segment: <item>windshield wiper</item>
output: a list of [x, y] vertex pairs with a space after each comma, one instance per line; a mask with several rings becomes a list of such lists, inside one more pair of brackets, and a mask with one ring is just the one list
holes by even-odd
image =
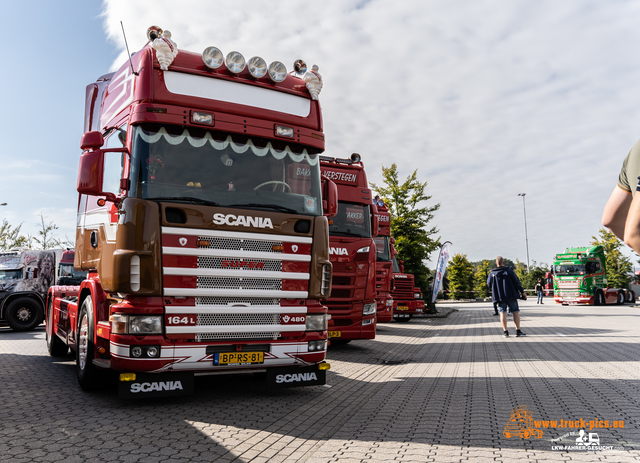
[[240, 204], [233, 204], [226, 207], [259, 207], [272, 209], [293, 214], [298, 214], [298, 211], [294, 209], [274, 204], [249, 203], [244, 203]]
[[189, 202], [194, 204], [211, 206], [218, 207], [221, 205], [215, 202], [193, 197], [189, 197], [179, 196], [177, 197], [164, 197], [146, 198], [154, 201], [180, 201]]

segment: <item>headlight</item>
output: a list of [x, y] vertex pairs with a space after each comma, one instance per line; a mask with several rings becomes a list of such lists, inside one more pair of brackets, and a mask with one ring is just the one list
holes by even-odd
[[277, 83], [284, 81], [287, 75], [286, 66], [282, 63], [278, 61], [274, 61], [269, 65], [268, 72], [270, 79]]
[[202, 56], [203, 61], [206, 66], [212, 69], [217, 69], [221, 66], [224, 61], [224, 57], [222, 53], [218, 48], [212, 46], [208, 47], [203, 51]]
[[326, 341], [324, 340], [319, 340], [315, 341], [309, 341], [308, 344], [308, 351], [310, 352], [326, 350]]
[[306, 328], [305, 326], [306, 331], [327, 331], [328, 323], [326, 314], [317, 315], [315, 314], [307, 314], [306, 319]]
[[241, 53], [235, 51], [231, 51], [233, 52], [228, 53], [225, 60], [225, 64], [230, 72], [237, 74], [241, 72], [245, 69], [246, 63], [245, 59]]
[[111, 332], [115, 334], [134, 334], [138, 335], [157, 334], [162, 334], [162, 316], [150, 315], [135, 315], [115, 314], [111, 316]]
[[364, 304], [363, 307], [363, 315], [371, 315], [376, 313], [376, 303], [370, 303], [368, 304]]
[[267, 71], [267, 65], [265, 61], [261, 57], [255, 56], [249, 60], [247, 66], [250, 74], [255, 78], [260, 78], [266, 75]]
[[357, 253], [368, 253], [370, 249], [370, 246], [366, 246], [357, 250]]
[[417, 299], [421, 299], [421, 293], [414, 293], [414, 298]]
[[387, 299], [386, 301], [386, 305], [387, 307], [391, 307], [393, 304], [393, 299]]

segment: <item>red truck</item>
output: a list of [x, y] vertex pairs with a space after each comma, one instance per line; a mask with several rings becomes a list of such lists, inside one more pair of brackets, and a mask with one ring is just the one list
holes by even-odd
[[374, 241], [376, 248], [376, 277], [375, 281], [376, 289], [377, 317], [377, 323], [386, 323], [392, 321], [393, 317], [393, 298], [391, 294], [393, 283], [392, 258], [396, 254], [394, 247], [395, 240], [390, 235], [390, 212], [383, 200], [377, 199], [378, 236], [374, 237]]
[[398, 261], [395, 256], [393, 259], [393, 287], [392, 296], [394, 301], [393, 314], [393, 318], [399, 322], [408, 322], [413, 316], [424, 312], [424, 301], [420, 289], [415, 286], [415, 278], [413, 274], [404, 274], [404, 268], [403, 261]]
[[375, 289], [376, 251], [373, 239], [378, 230], [377, 209], [373, 201], [372, 193], [368, 186], [364, 165], [359, 154], [353, 153], [350, 159], [344, 159], [321, 156], [320, 161], [322, 174], [338, 186], [338, 211], [336, 216], [331, 219], [329, 224], [330, 252], [330, 259], [333, 265], [333, 275], [331, 296], [326, 302], [331, 316], [329, 322], [329, 340], [345, 343], [355, 339], [374, 339], [376, 327], [376, 293]]
[[306, 63], [298, 59], [291, 75], [280, 61], [269, 64], [257, 56], [247, 61], [238, 51], [225, 55], [213, 46], [199, 54], [178, 49], [169, 32], [153, 26], [147, 32], [149, 42], [118, 69], [87, 86], [77, 190], [79, 194], [74, 268], [90, 272], [79, 286], [53, 286], [47, 296], [46, 333], [48, 351], [55, 356], [75, 350], [77, 379], [84, 390], [94, 389], [106, 372], [118, 373], [120, 398], [133, 398], [188, 394], [193, 390], [194, 376], [263, 372], [269, 387], [318, 385], [326, 382], [327, 309], [322, 300], [329, 296], [331, 280], [327, 218], [337, 211], [337, 188], [330, 180], [321, 180], [319, 156], [325, 148], [321, 111], [317, 97], [320, 77], [316, 70], [305, 73]]

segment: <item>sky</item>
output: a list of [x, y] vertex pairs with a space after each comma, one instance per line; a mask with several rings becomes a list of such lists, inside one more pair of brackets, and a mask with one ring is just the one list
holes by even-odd
[[[153, 24], [170, 31], [179, 49], [200, 52], [213, 44], [225, 53], [237, 49], [247, 58], [258, 54], [268, 62], [280, 60], [290, 69], [296, 58], [318, 66], [324, 85], [321, 95], [327, 156], [343, 157], [361, 153], [370, 183], [382, 183], [382, 167], [397, 163], [402, 181], [416, 169], [419, 181], [427, 183], [428, 205], [441, 204], [432, 222], [442, 241], [452, 241], [452, 254], [462, 253], [472, 261], [503, 256], [514, 261], [532, 262], [551, 264], [554, 255], [570, 246], [586, 246], [598, 232], [603, 208], [616, 183], [623, 159], [640, 136], [640, 67], [638, 58], [640, 2], [615, 0], [562, 2], [541, 0], [325, 0], [318, 2], [243, 0], [184, 0], [180, 2], [125, 0], [72, 0], [63, 10], [54, 1], [24, 1], [5, 4], [4, 72], [0, 73], [3, 180], [0, 184], [0, 217], [37, 237], [41, 216], [57, 225], [56, 237], [74, 240], [77, 199], [76, 182], [86, 86], [123, 63], [127, 56], [120, 21], [124, 24], [131, 53], [146, 45], [146, 29]], [[430, 265], [434, 267], [438, 256], [433, 254]]]

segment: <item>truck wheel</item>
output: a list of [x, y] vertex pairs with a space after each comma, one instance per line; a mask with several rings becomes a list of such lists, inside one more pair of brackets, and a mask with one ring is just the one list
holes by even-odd
[[83, 303], [78, 319], [78, 325], [76, 345], [76, 369], [78, 382], [82, 389], [86, 391], [90, 391], [95, 389], [98, 383], [98, 372], [92, 361], [94, 357], [94, 348], [93, 335], [94, 331], [93, 322], [93, 306], [91, 296], [87, 296]]
[[596, 292], [595, 297], [595, 305], [597, 306], [601, 306], [605, 304], [604, 296], [603, 292], [599, 290], [599, 291]]
[[629, 292], [629, 301], [627, 302], [634, 303], [636, 302], [636, 299], [635, 292], [631, 290]]
[[52, 307], [53, 303], [51, 299], [48, 303], [47, 311], [46, 324], [46, 336], [47, 348], [50, 355], [54, 357], [65, 357], [68, 351], [68, 346], [55, 334], [53, 334], [53, 309]]
[[617, 298], [616, 302], [619, 306], [620, 305], [624, 304], [625, 300], [625, 296], [624, 293], [620, 292], [617, 293]]
[[10, 303], [5, 314], [6, 321], [13, 330], [18, 331], [25, 331], [32, 330], [41, 323], [43, 317], [42, 308], [35, 300], [23, 297], [15, 300]]

